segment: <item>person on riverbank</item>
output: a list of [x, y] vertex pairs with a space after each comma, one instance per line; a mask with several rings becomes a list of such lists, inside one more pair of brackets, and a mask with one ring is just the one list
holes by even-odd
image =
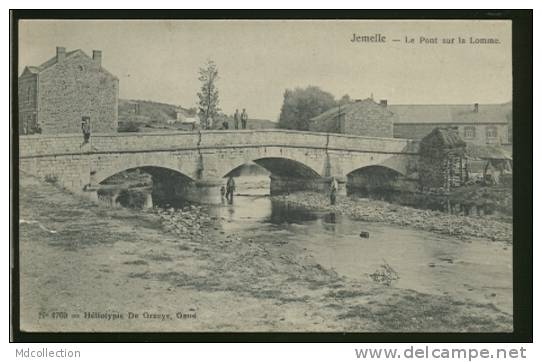
[[239, 123], [240, 117], [238, 109], [236, 109], [234, 115], [233, 114], [234, 124], [234, 128], [237, 129], [239, 128]]
[[223, 203], [225, 197], [226, 191], [226, 189], [224, 185], [222, 185], [220, 189], [221, 199]]
[[229, 125], [227, 121], [228, 120], [224, 120], [222, 123], [222, 128], [223, 130], [227, 130], [229, 129]]
[[243, 110], [241, 116], [242, 129], [246, 129], [247, 127], [248, 118], [248, 114], [246, 113], [246, 109], [243, 108]]
[[233, 196], [235, 189], [235, 182], [233, 176], [230, 176], [227, 182], [226, 189], [226, 198], [230, 203], [233, 202]]
[[336, 177], [332, 177], [330, 185], [330, 203], [331, 205], [335, 205], [336, 201], [336, 195], [338, 188], [338, 184], [336, 179], [334, 178]]

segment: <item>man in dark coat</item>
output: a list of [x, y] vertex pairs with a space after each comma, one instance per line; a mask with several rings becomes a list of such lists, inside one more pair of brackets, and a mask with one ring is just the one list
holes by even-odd
[[243, 109], [241, 116], [242, 129], [246, 129], [247, 128], [248, 116], [246, 112], [246, 109]]
[[233, 117], [234, 119], [234, 125], [235, 129], [238, 129], [239, 127], [239, 123], [240, 117], [238, 109], [236, 109], [236, 110]]
[[233, 176], [230, 176], [227, 182], [226, 189], [226, 199], [230, 201], [231, 203], [233, 200], [233, 196], [235, 189], [235, 182]]
[[90, 118], [88, 117], [83, 117], [82, 120], [81, 127], [84, 139], [83, 142], [83, 144], [87, 144], [89, 142], [91, 134], [90, 123]]
[[338, 189], [338, 184], [334, 176], [332, 179], [330, 185], [330, 194], [329, 192], [330, 198], [330, 203], [331, 205], [335, 205], [336, 200], [336, 196]]

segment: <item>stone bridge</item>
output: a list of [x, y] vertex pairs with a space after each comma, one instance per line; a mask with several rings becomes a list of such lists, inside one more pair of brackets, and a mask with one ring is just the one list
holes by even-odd
[[271, 172], [271, 193], [309, 189], [322, 190], [335, 176], [342, 191], [349, 176], [369, 166], [385, 167], [405, 176], [412, 173], [416, 167], [418, 144], [412, 140], [353, 136], [341, 134], [332, 134], [271, 129], [265, 130], [206, 131], [192, 132], [93, 134], [90, 143], [82, 144], [82, 134], [20, 136], [19, 141], [19, 165], [21, 170], [42, 178], [55, 178], [60, 185], [73, 192], [93, 195], [101, 183], [112, 176], [128, 169], [152, 167], [171, 170], [181, 176], [184, 184], [179, 190], [183, 197], [189, 200], [207, 203], [220, 202], [219, 187], [225, 183], [223, 179], [236, 169], [253, 160]]

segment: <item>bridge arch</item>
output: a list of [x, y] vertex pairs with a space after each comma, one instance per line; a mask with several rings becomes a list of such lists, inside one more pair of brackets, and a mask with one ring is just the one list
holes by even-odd
[[401, 176], [405, 176], [404, 170], [388, 165], [382, 164], [370, 164], [368, 165], [364, 165], [354, 169], [350, 170], [346, 175], [347, 177], [351, 176], [355, 176], [357, 174], [361, 174], [374, 172], [379, 173], [384, 173], [389, 172], [390, 176], [392, 175]]
[[143, 208], [151, 207], [154, 205], [162, 206], [183, 205], [184, 196], [193, 188], [194, 182], [192, 178], [176, 169], [168, 167], [149, 165], [141, 165], [137, 167], [120, 169], [114, 174], [104, 177], [107, 173], [100, 174], [101, 179], [94, 187], [98, 199], [116, 206], [120, 205], [128, 207]]
[[[281, 177], [304, 178], [316, 178], [321, 177], [319, 173], [311, 167], [302, 162], [284, 157], [260, 157], [249, 161], [262, 167], [271, 173], [271, 175]], [[228, 177], [236, 173], [236, 171], [247, 164], [249, 162], [244, 161], [236, 164], [221, 177]]]
[[193, 182], [194, 179], [192, 170], [180, 167], [179, 162], [173, 157], [161, 157], [156, 159], [151, 160], [124, 158], [120, 159], [116, 162], [112, 162], [105, 167], [100, 167], [98, 162], [98, 165], [95, 172], [91, 171], [91, 183], [94, 185], [100, 184], [109, 178], [124, 171], [135, 169], [152, 168], [158, 168], [173, 171]]
[[363, 166], [352, 171], [347, 174], [347, 193], [350, 194], [354, 193], [366, 196], [381, 198], [389, 196], [388, 194], [413, 186], [412, 182], [400, 170], [384, 165], [375, 164], [371, 165]]
[[[194, 180], [191, 177], [176, 169], [161, 166], [147, 165], [143, 165], [141, 166], [133, 167], [122, 169], [117, 172], [106, 177], [101, 179], [101, 181], [96, 184], [105, 184], [109, 180], [118, 175], [124, 172], [129, 171], [139, 170], [147, 173], [154, 177], [158, 172], [167, 172], [176, 176], [186, 182], [190, 182]], [[101, 174], [100, 177], [104, 177]]]
[[[269, 176], [270, 180], [269, 189], [271, 195], [275, 195], [311, 189], [317, 189], [321, 187], [321, 175], [315, 169], [300, 161], [285, 157], [268, 157], [259, 157], [249, 161], [254, 163], [260, 166], [269, 172]], [[232, 169], [224, 173], [222, 177], [229, 177], [238, 174], [238, 170], [249, 163], [242, 161], [235, 164]]]

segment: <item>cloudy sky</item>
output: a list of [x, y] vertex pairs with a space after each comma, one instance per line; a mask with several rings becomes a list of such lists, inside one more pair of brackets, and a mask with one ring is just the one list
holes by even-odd
[[[20, 23], [20, 73], [26, 65], [38, 65], [55, 55], [55, 46], [64, 46], [68, 51], [79, 48], [91, 55], [93, 49], [103, 50], [103, 66], [120, 78], [120, 98], [152, 100], [189, 107], [196, 106], [196, 93], [199, 87], [198, 70], [209, 58], [218, 64], [220, 79], [218, 83], [223, 111], [230, 114], [237, 108], [246, 108], [251, 117], [277, 120], [285, 89], [315, 85], [339, 97], [347, 93], [353, 98], [366, 98], [373, 94], [375, 99], [387, 99], [391, 104], [497, 103], [510, 101], [512, 94], [511, 44], [511, 23], [507, 21], [285, 21], [78, 21], [47, 21], [25, 20]], [[380, 34], [388, 39], [386, 43], [351, 43], [354, 33], [361, 35]], [[454, 44], [419, 44], [419, 37], [456, 38]], [[469, 45], [469, 38], [499, 38], [500, 45]], [[467, 44], [456, 44], [459, 35], [467, 40]], [[405, 44], [406, 36], [416, 39], [414, 44]]]

